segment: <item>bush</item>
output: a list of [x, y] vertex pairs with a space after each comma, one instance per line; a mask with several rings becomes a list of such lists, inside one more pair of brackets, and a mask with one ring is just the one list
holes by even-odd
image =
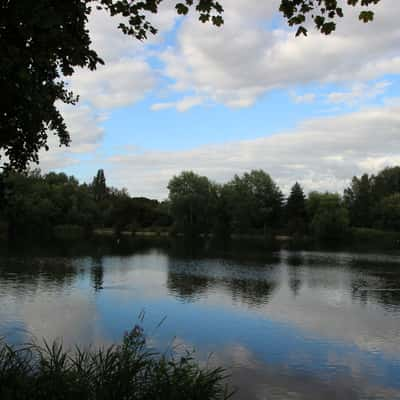
[[222, 368], [208, 369], [200, 367], [189, 353], [178, 358], [159, 354], [148, 350], [142, 328], [137, 326], [130, 332], [125, 333], [122, 344], [95, 350], [83, 350], [77, 347], [74, 352], [66, 352], [58, 341], [50, 345], [45, 342], [43, 347], [33, 344], [22, 347], [9, 346], [4, 342], [0, 342], [0, 399], [5, 400], [34, 400], [38, 399], [63, 400], [162, 400], [211, 400], [228, 399], [232, 394], [228, 393], [227, 386], [223, 383], [226, 377], [225, 372]]

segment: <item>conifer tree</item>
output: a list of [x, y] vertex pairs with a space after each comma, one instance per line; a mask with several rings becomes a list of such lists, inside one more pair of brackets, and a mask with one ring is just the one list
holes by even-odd
[[306, 226], [307, 221], [306, 200], [303, 190], [300, 184], [296, 182], [291, 189], [291, 192], [287, 200], [286, 207], [286, 215], [288, 223], [288, 229], [291, 234], [304, 234]]

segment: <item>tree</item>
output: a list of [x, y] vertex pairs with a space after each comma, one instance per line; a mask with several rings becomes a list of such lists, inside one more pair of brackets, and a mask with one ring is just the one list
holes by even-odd
[[99, 169], [96, 175], [93, 179], [92, 185], [92, 189], [94, 194], [94, 197], [96, 201], [100, 201], [104, 199], [106, 197], [107, 191], [106, 179], [104, 174], [104, 170], [103, 169]]
[[400, 231], [400, 193], [396, 193], [386, 197], [382, 200], [377, 208], [377, 223], [379, 228], [392, 231]]
[[350, 187], [346, 188], [344, 192], [344, 203], [349, 211], [351, 224], [357, 227], [371, 227], [373, 218], [374, 194], [373, 195], [375, 177], [364, 174], [360, 177], [362, 178], [353, 177]]
[[335, 193], [325, 193], [311, 192], [308, 199], [309, 213], [312, 218], [311, 227], [315, 237], [320, 240], [333, 240], [338, 241], [343, 240], [348, 232], [349, 222], [348, 213], [339, 195]]
[[374, 179], [374, 184], [373, 191], [375, 200], [379, 200], [384, 197], [389, 196], [396, 193], [400, 193], [400, 169], [399, 165], [394, 167], [388, 167], [379, 172]]
[[291, 189], [291, 191], [286, 204], [286, 216], [288, 223], [288, 228], [290, 233], [295, 234], [304, 234], [306, 229], [307, 220], [306, 199], [302, 188], [299, 183], [296, 182]]
[[77, 180], [64, 174], [50, 173], [42, 176], [39, 170], [20, 173], [10, 173], [4, 176], [4, 201], [0, 206], [5, 219], [8, 223], [10, 237], [40, 234], [40, 237], [51, 235], [54, 227], [58, 225], [78, 225], [89, 229], [94, 224], [97, 213], [96, 205], [87, 186], [79, 184]]
[[178, 230], [188, 235], [196, 235], [200, 233], [206, 233], [210, 230], [214, 213], [216, 198], [215, 186], [211, 183], [207, 177], [198, 175], [191, 171], [184, 171], [179, 175], [172, 178], [168, 184], [171, 213], [175, 219]]
[[234, 230], [241, 232], [250, 232], [252, 229], [261, 230], [266, 233], [267, 229], [275, 228], [280, 222], [283, 198], [281, 191], [269, 175], [261, 170], [253, 170], [249, 173], [246, 173], [240, 177], [236, 175], [233, 180], [227, 184], [227, 190], [229, 193], [229, 205], [232, 215], [232, 226]]
[[215, 206], [215, 212], [213, 226], [213, 231], [216, 236], [224, 239], [229, 237], [231, 233], [232, 229], [232, 213], [230, 207], [230, 193], [229, 189], [227, 185], [215, 185], [215, 192], [217, 196]]
[[[60, 145], [68, 145], [71, 139], [65, 122], [57, 106], [58, 103], [76, 104], [78, 97], [68, 90], [65, 78], [71, 76], [78, 67], [94, 70], [103, 60], [91, 46], [91, 41], [87, 27], [88, 18], [94, 8], [103, 9], [111, 15], [125, 18], [119, 27], [123, 33], [140, 40], [146, 39], [149, 34], [155, 34], [157, 30], [148, 19], [150, 14], [159, 12], [159, 5], [164, 0], [70, 0], [66, 1], [54, 0], [0, 0], [0, 90], [2, 95], [0, 102], [0, 151], [5, 153], [4, 165], [11, 168], [22, 170], [31, 162], [38, 162], [38, 153], [41, 148], [48, 149], [48, 136], [53, 134], [58, 137]], [[343, 15], [343, 8], [339, 6], [338, 0], [281, 0], [280, 9], [290, 25], [299, 25], [298, 33], [306, 34], [307, 30], [304, 26], [307, 16], [311, 15], [314, 26], [327, 35], [335, 29], [335, 19]], [[190, 8], [195, 8], [201, 22], [210, 22], [219, 27], [223, 22], [223, 8], [217, 0], [182, 0], [175, 3], [176, 12], [183, 15], [188, 13]], [[366, 7], [381, 0], [347, 0], [348, 5], [354, 6], [358, 4]], [[360, 19], [366, 22], [373, 18], [373, 11], [366, 9], [360, 13]]]

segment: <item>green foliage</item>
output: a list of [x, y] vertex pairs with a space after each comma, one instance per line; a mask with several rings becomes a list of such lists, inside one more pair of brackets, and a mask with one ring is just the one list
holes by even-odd
[[288, 227], [288, 232], [297, 235], [301, 235], [305, 233], [307, 228], [307, 219], [306, 198], [303, 191], [302, 187], [296, 182], [291, 189], [291, 191], [286, 203], [286, 216]]
[[312, 218], [311, 221], [311, 228], [316, 239], [321, 240], [332, 240], [341, 241], [347, 237], [349, 228], [349, 219], [347, 210], [343, 205], [339, 194], [311, 192], [308, 201], [309, 213]]
[[99, 169], [95, 177], [93, 179], [92, 185], [92, 189], [96, 201], [100, 201], [104, 199], [106, 197], [107, 193], [107, 189], [106, 180], [103, 169]]
[[66, 352], [60, 342], [39, 346], [35, 344], [19, 347], [12, 347], [0, 341], [0, 399], [5, 400], [40, 400], [44, 399], [61, 400], [122, 400], [224, 400], [232, 396], [224, 382], [227, 373], [221, 368], [201, 368], [190, 353], [180, 357], [169, 356], [150, 351], [146, 344], [146, 337], [138, 325], [130, 332], [125, 333], [122, 344], [105, 348], [84, 350], [77, 347], [73, 352]]
[[390, 167], [381, 171], [375, 176], [373, 175], [369, 176], [365, 174], [360, 177], [353, 177], [351, 185], [344, 191], [344, 200], [350, 214], [351, 224], [356, 227], [376, 228], [387, 230], [396, 230], [400, 229], [400, 224], [398, 221], [399, 216], [397, 208], [398, 195], [400, 192], [400, 167]]
[[[309, 17], [315, 28], [324, 34], [328, 35], [335, 31], [337, 19], [344, 17], [343, 5], [344, 1], [338, 0], [281, 0], [280, 9], [290, 26], [298, 26], [297, 35], [307, 35], [308, 31], [306, 27]], [[371, 5], [379, 4], [380, 0], [347, 0], [347, 5], [354, 6], [360, 5], [363, 7], [368, 7]], [[368, 9], [365, 9], [359, 12], [359, 20], [365, 23], [372, 21], [374, 17], [374, 12]]]
[[381, 201], [378, 208], [377, 217], [378, 223], [380, 228], [391, 231], [400, 231], [400, 193], [397, 193], [384, 197]]
[[372, 217], [374, 202], [374, 177], [364, 173], [361, 178], [353, 177], [350, 187], [344, 190], [344, 201], [349, 211], [351, 223], [354, 226], [358, 226], [371, 227], [372, 223]]
[[215, 189], [217, 197], [216, 199], [214, 212], [215, 212], [213, 220], [213, 233], [219, 238], [226, 238], [230, 236], [232, 232], [232, 220], [233, 218], [230, 200], [230, 191], [228, 185], [215, 185]]
[[384, 169], [380, 172], [373, 178], [374, 182], [374, 189], [375, 198], [382, 198], [396, 193], [400, 193], [400, 166], [390, 167]]
[[168, 185], [169, 193], [169, 200], [171, 209], [171, 213], [174, 218], [178, 230], [190, 235], [194, 234], [205, 233], [209, 231], [211, 226], [211, 220], [217, 199], [215, 187], [206, 177], [198, 175], [190, 171], [184, 171], [178, 176], [174, 176], [170, 181]]
[[3, 214], [9, 225], [9, 229], [14, 236], [28, 232], [32, 234], [40, 233], [42, 237], [51, 233], [53, 227], [57, 224], [72, 224], [86, 226], [94, 223], [96, 215], [96, 206], [87, 187], [79, 185], [75, 178], [61, 174], [57, 175], [53, 173], [42, 176], [38, 170], [22, 174], [12, 173], [4, 176], [4, 201], [1, 206]]
[[63, 173], [57, 174], [53, 172], [45, 175], [36, 170], [23, 173], [10, 173], [2, 175], [4, 190], [4, 198], [0, 205], [0, 216], [8, 225], [9, 234], [13, 237], [39, 235], [40, 239], [53, 234], [63, 238], [80, 236], [82, 227], [86, 234], [95, 227], [101, 228], [105, 226], [115, 228], [118, 232], [122, 230], [128, 225], [134, 223], [140, 227], [147, 227], [163, 220], [166, 227], [171, 222], [166, 211], [160, 208], [158, 201], [141, 198], [131, 198], [125, 190], [117, 190], [106, 186], [104, 171], [100, 170], [94, 179], [92, 185], [81, 184], [73, 177], [69, 177]]
[[232, 214], [232, 225], [234, 231], [245, 232], [249, 232], [252, 228], [257, 229], [262, 229], [265, 234], [267, 229], [271, 229], [279, 225], [282, 210], [283, 196], [279, 188], [268, 174], [261, 170], [254, 170], [249, 173], [245, 173], [242, 177], [236, 175], [233, 180], [227, 183], [226, 188], [228, 205]]
[[21, 173], [0, 174], [2, 197], [0, 204], [0, 221], [2, 237], [6, 228], [10, 237], [29, 236], [43, 239], [52, 234], [64, 239], [78, 237], [90, 233], [93, 229], [117, 233], [136, 232], [158, 233], [167, 231], [192, 236], [212, 234], [225, 239], [233, 234], [270, 237], [277, 235], [293, 235], [298, 239], [310, 234], [321, 240], [340, 240], [346, 237], [350, 227], [363, 228], [373, 228], [388, 231], [400, 231], [400, 167], [385, 168], [375, 176], [363, 175], [359, 178], [355, 176], [350, 185], [344, 192], [343, 200], [338, 194], [311, 192], [306, 199], [300, 184], [294, 183], [285, 205], [279, 187], [267, 173], [261, 170], [254, 170], [241, 176], [236, 175], [233, 179], [225, 184], [215, 184], [206, 177], [187, 171], [171, 179], [168, 186], [169, 200], [162, 202], [141, 197], [131, 197], [125, 189], [120, 190], [107, 186], [104, 171], [100, 170], [90, 185], [79, 183], [74, 177], [54, 172], [43, 175], [37, 170]]

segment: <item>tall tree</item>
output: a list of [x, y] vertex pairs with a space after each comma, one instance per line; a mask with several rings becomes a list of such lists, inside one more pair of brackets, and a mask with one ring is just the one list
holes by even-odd
[[291, 189], [291, 191], [286, 204], [286, 215], [288, 226], [289, 232], [292, 234], [304, 234], [306, 230], [307, 222], [306, 197], [300, 184], [296, 182]]
[[168, 184], [170, 205], [172, 215], [175, 219], [178, 230], [189, 235], [196, 235], [200, 233], [206, 233], [211, 229], [216, 199], [215, 186], [211, 183], [207, 177], [198, 175], [191, 171], [184, 171], [179, 175], [172, 178]]
[[92, 188], [94, 195], [96, 201], [100, 201], [104, 199], [106, 197], [107, 193], [107, 188], [105, 175], [103, 169], [99, 169], [96, 175], [93, 179], [92, 186]]
[[364, 173], [361, 178], [353, 177], [350, 187], [346, 188], [344, 192], [344, 202], [349, 211], [351, 224], [357, 227], [371, 227], [373, 218], [374, 196], [374, 177]]
[[251, 231], [253, 229], [266, 231], [276, 227], [280, 223], [283, 199], [282, 193], [269, 174], [261, 170], [254, 170], [249, 173], [245, 173], [242, 177], [236, 175], [233, 180], [227, 184], [227, 189], [230, 193], [229, 198], [230, 207], [232, 215], [232, 224], [234, 229], [241, 232]]
[[[159, 12], [159, 7], [163, 0], [34, 0], [0, 0], [0, 135], [0, 149], [6, 156], [2, 163], [12, 168], [24, 169], [29, 162], [38, 162], [38, 153], [41, 148], [48, 149], [48, 136], [53, 134], [57, 136], [61, 145], [68, 145], [71, 139], [63, 117], [56, 105], [57, 103], [75, 104], [78, 98], [67, 89], [65, 78], [71, 76], [78, 67], [93, 69], [104, 62], [92, 47], [87, 25], [89, 16], [94, 9], [103, 9], [111, 16], [120, 16], [125, 20], [118, 25], [123, 33], [141, 40], [146, 39], [149, 34], [154, 34], [158, 31], [149, 20], [149, 15]], [[335, 20], [344, 14], [342, 3], [338, 0], [281, 0], [280, 9], [289, 24], [299, 26], [297, 34], [307, 34], [306, 23], [311, 16], [312, 23], [321, 33], [330, 34], [335, 28]], [[182, 0], [171, 3], [175, 6], [177, 14], [187, 14], [190, 8], [195, 8], [200, 21], [220, 26], [223, 22], [223, 7], [217, 0]], [[346, 0], [349, 6], [361, 4], [364, 8], [359, 17], [364, 23], [373, 19], [373, 12], [367, 7], [381, 0]]]

